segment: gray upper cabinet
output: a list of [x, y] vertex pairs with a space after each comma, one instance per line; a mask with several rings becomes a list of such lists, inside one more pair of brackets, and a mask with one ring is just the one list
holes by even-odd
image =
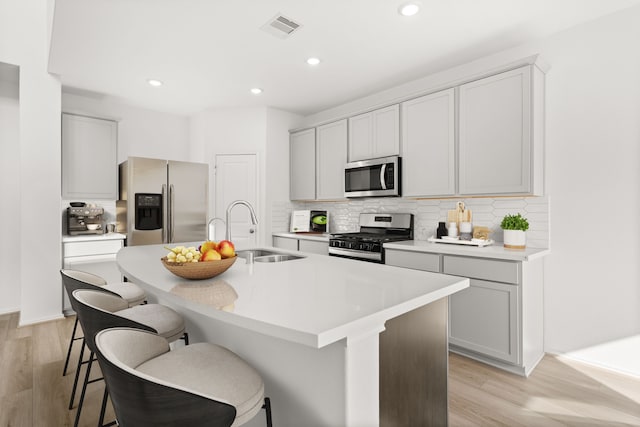
[[420, 196], [445, 196], [454, 195], [456, 191], [455, 148], [455, 89], [452, 88], [408, 101], [401, 104], [402, 117], [403, 195], [411, 197]]
[[316, 200], [332, 200], [344, 198], [344, 168], [347, 161], [347, 120], [343, 119], [326, 125], [320, 126], [316, 129], [317, 134], [316, 151]]
[[316, 196], [315, 192], [316, 188], [316, 156], [316, 137], [315, 128], [293, 133], [290, 136], [290, 200], [314, 200]]
[[527, 66], [461, 85], [459, 89], [459, 195], [510, 194], [542, 194], [542, 171], [543, 81], [542, 73], [536, 66]]
[[64, 113], [62, 117], [62, 199], [104, 199], [117, 200], [117, 123], [113, 121]]
[[389, 156], [398, 155], [400, 151], [400, 124], [399, 105], [397, 104], [355, 116], [349, 118], [349, 139], [348, 158], [349, 162]]

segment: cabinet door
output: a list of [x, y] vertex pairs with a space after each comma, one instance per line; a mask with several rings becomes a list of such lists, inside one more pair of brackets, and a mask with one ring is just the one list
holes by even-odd
[[290, 200], [315, 200], [315, 179], [316, 175], [315, 166], [315, 129], [310, 129], [303, 131], [291, 134], [290, 139]]
[[528, 66], [476, 81], [460, 86], [459, 132], [459, 192], [464, 195], [526, 193], [532, 192], [531, 167], [532, 158], [531, 145], [531, 71]]
[[518, 344], [518, 286], [514, 285], [471, 279], [469, 288], [454, 294], [449, 299], [449, 342], [454, 345], [511, 363], [519, 363]]
[[399, 155], [400, 149], [400, 124], [399, 105], [397, 104], [385, 108], [373, 111], [373, 144], [372, 157], [374, 158], [391, 156], [395, 155]]
[[293, 238], [289, 238], [277, 236], [273, 236], [273, 246], [277, 248], [298, 251], [298, 239]]
[[321, 200], [340, 199], [344, 198], [344, 168], [347, 161], [347, 120], [345, 119], [336, 122], [321, 126], [317, 128], [316, 159], [316, 168], [317, 172], [316, 181], [316, 199]]
[[63, 114], [62, 119], [62, 197], [66, 199], [117, 199], [117, 123], [113, 121], [86, 117], [69, 114]]
[[323, 255], [328, 255], [328, 242], [316, 241], [300, 239], [298, 244], [299, 248], [299, 251]]
[[371, 112], [348, 118], [349, 127], [348, 150], [348, 161], [350, 162], [369, 159], [373, 157], [372, 143], [373, 133], [373, 128], [372, 124], [373, 116]]
[[403, 196], [442, 196], [455, 194], [455, 107], [454, 103], [455, 93], [453, 88], [402, 103], [402, 162]]

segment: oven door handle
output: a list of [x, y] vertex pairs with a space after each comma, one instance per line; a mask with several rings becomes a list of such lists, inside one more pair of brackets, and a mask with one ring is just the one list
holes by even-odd
[[386, 169], [387, 165], [386, 163], [382, 165], [380, 172], [380, 180], [382, 189], [385, 190], [387, 189], [386, 182]]

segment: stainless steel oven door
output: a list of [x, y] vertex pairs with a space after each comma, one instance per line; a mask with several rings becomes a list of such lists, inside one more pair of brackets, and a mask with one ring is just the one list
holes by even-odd
[[345, 167], [345, 197], [366, 197], [389, 196], [400, 196], [400, 158], [396, 156], [382, 158], [348, 163]]

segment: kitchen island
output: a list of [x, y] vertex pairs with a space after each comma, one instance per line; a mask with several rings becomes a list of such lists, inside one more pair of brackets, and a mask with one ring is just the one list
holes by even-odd
[[[161, 265], [160, 258], [168, 252], [160, 245], [124, 247], [117, 255], [118, 267], [129, 280], [143, 287], [152, 301], [170, 305], [184, 316], [192, 342], [206, 341], [224, 345], [240, 355], [262, 373], [267, 396], [271, 397], [275, 426], [364, 426], [393, 425], [402, 416], [414, 425], [447, 424], [447, 296], [469, 287], [469, 279], [321, 255], [303, 254], [305, 258], [275, 263], [248, 263], [241, 258], [226, 272], [210, 280], [190, 281], [174, 276]], [[257, 417], [247, 425], [264, 426], [264, 418]]]

